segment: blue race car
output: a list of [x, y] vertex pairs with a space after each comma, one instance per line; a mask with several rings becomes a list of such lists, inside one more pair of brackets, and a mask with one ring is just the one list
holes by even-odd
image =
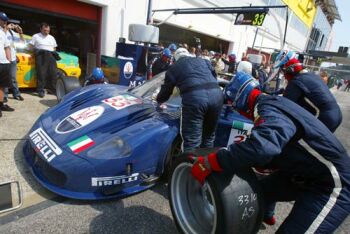
[[[63, 196], [76, 199], [93, 200], [127, 196], [147, 189], [154, 185], [157, 180], [168, 168], [172, 161], [172, 157], [180, 152], [181, 139], [179, 133], [181, 98], [176, 88], [169, 101], [160, 107], [153, 101], [159, 91], [164, 79], [165, 73], [161, 73], [142, 85], [130, 90], [123, 86], [104, 84], [92, 85], [78, 89], [66, 95], [58, 105], [47, 110], [36, 122], [28, 134], [28, 139], [23, 149], [25, 158], [30, 167], [35, 178], [45, 187], [55, 193]], [[230, 106], [224, 106], [217, 131], [216, 146], [226, 146], [230, 143], [244, 140], [252, 125], [250, 121], [231, 110]]]

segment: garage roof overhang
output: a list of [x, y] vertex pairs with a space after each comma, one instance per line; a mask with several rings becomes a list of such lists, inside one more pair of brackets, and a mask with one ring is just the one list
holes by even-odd
[[309, 50], [307, 54], [307, 55], [318, 58], [323, 58], [325, 62], [335, 63], [339, 64], [350, 65], [350, 55], [347, 53], [331, 52], [327, 51], [323, 51]]

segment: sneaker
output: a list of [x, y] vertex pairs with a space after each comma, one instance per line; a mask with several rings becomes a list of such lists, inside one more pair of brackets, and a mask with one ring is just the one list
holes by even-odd
[[8, 98], [6, 97], [3, 98], [3, 103], [7, 103], [8, 102]]
[[45, 92], [39, 92], [38, 95], [41, 99], [42, 98], [45, 96]]
[[16, 109], [12, 108], [6, 104], [5, 104], [1, 106], [0, 109], [2, 111], [6, 111], [11, 112], [15, 110]]
[[14, 99], [21, 101], [25, 100], [24, 99], [20, 94], [19, 96], [15, 96]]
[[276, 219], [275, 216], [271, 216], [273, 217], [265, 218], [264, 218], [263, 222], [267, 224], [267, 225], [271, 225], [271, 226], [275, 224], [276, 223]]

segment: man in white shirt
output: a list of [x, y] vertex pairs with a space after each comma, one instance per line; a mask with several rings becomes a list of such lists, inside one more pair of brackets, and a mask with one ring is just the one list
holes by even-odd
[[34, 34], [30, 43], [35, 49], [36, 71], [37, 84], [37, 88], [38, 94], [41, 98], [45, 96], [44, 88], [47, 81], [47, 86], [49, 90], [54, 91], [55, 89], [55, 85], [57, 73], [57, 67], [56, 60], [54, 56], [54, 53], [56, 49], [57, 45], [55, 38], [50, 34], [50, 26], [46, 23], [42, 23], [40, 29], [40, 33]]
[[[20, 42], [20, 41], [24, 43], [23, 33], [22, 29], [19, 25], [12, 23], [8, 23], [4, 29], [7, 38], [10, 43], [11, 56], [9, 72], [12, 84], [11, 86], [14, 99], [22, 101], [25, 99], [22, 97], [18, 87], [17, 78], [17, 67], [16, 46], [16, 42]], [[5, 98], [3, 99], [7, 100], [9, 88], [7, 86], [4, 91], [5, 91]]]
[[9, 69], [11, 57], [10, 47], [10, 43], [7, 39], [4, 30], [5, 25], [6, 27], [6, 23], [9, 19], [5, 13], [4, 12], [0, 12], [0, 118], [2, 115], [2, 111], [14, 111], [14, 109], [10, 107], [6, 104], [4, 104], [4, 89], [5, 87], [9, 87], [11, 84], [11, 79], [9, 75]]

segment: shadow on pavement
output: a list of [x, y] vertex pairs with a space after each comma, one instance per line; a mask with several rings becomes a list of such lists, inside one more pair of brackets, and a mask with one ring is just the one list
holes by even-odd
[[174, 233], [178, 233], [175, 226], [173, 220], [165, 215], [159, 213], [154, 210], [144, 206], [139, 205], [128, 207], [124, 207], [123, 200], [116, 201], [108, 201], [95, 203], [90, 205], [95, 209], [101, 211], [100, 215], [94, 218], [90, 224], [90, 233], [161, 233], [165, 233], [169, 234]]
[[40, 103], [41, 104], [49, 107], [53, 107], [53, 106], [57, 105], [57, 101], [56, 99], [44, 100], [45, 99], [39, 101]]
[[[55, 195], [40, 185], [40, 183], [36, 181], [36, 180], [32, 174], [30, 168], [27, 164], [24, 158], [23, 151], [23, 147], [25, 143], [24, 139], [23, 141], [19, 141], [14, 150], [14, 157], [16, 166], [19, 172], [26, 182], [27, 182], [31, 189], [41, 196], [47, 199], [51, 199], [52, 198], [57, 196]], [[23, 191], [24, 195], [27, 191]], [[22, 188], [23, 190], [23, 185]]]

